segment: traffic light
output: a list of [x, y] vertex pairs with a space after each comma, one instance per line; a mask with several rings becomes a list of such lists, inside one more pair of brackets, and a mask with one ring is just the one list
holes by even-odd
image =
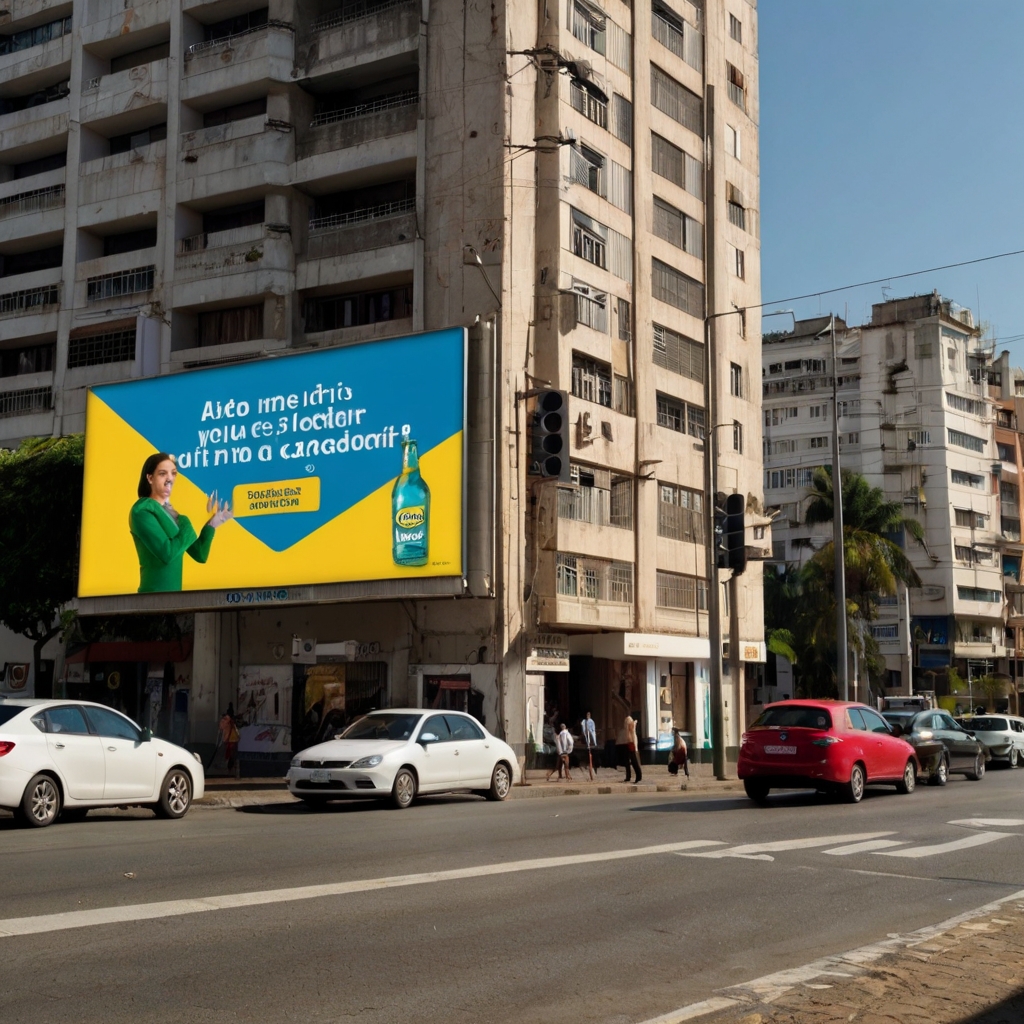
[[743, 494], [734, 493], [727, 496], [725, 504], [725, 516], [724, 537], [727, 554], [727, 567], [733, 570], [734, 575], [740, 575], [746, 568], [745, 521], [745, 499]]
[[570, 484], [569, 441], [569, 415], [567, 392], [554, 389], [540, 389], [537, 395], [537, 401], [533, 416], [530, 475], [557, 479], [561, 483]]
[[724, 507], [724, 495], [718, 493], [714, 509], [714, 551], [717, 567], [720, 569], [729, 568], [726, 532], [727, 515]]

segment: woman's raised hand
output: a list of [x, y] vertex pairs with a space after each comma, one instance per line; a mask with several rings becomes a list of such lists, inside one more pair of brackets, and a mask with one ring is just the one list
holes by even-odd
[[218, 493], [215, 491], [208, 496], [207, 507], [207, 512], [212, 514], [207, 524], [215, 529], [222, 525], [233, 518], [233, 511], [230, 506], [230, 503], [226, 500], [222, 503], [218, 501]]

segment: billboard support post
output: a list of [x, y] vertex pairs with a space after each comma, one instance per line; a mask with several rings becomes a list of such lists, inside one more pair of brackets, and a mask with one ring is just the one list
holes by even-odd
[[467, 363], [467, 465], [466, 482], [467, 584], [469, 593], [474, 597], [490, 597], [494, 595], [495, 427], [494, 376], [496, 333], [494, 320], [479, 320], [469, 329], [469, 344]]

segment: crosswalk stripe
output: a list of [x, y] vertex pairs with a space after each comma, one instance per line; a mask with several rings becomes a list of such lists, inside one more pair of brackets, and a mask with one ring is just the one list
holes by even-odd
[[774, 860], [771, 854], [784, 851], [819, 848], [825, 846], [871, 840], [893, 835], [893, 832], [875, 832], [844, 835], [835, 835], [739, 845], [722, 850], [703, 852], [680, 852], [678, 856], [717, 859], [729, 857], [745, 859]]
[[899, 841], [884, 839], [876, 839], [847, 845], [822, 851], [826, 854], [836, 856], [845, 856], [860, 853], [872, 852], [906, 844], [906, 841]]
[[898, 857], [919, 859], [958, 851], [987, 844], [1014, 835], [1013, 833], [995, 832], [979, 832], [954, 841], [927, 846], [919, 846], [901, 849], [875, 852], [879, 856]]

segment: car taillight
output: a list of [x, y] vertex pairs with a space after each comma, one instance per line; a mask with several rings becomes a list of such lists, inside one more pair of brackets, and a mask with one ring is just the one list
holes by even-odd
[[814, 746], [827, 747], [834, 744], [840, 743], [842, 740], [838, 737], [827, 735], [827, 736], [816, 738], [811, 741]]
[[11, 741], [0, 741], [0, 758], [14, 749], [15, 743]]

